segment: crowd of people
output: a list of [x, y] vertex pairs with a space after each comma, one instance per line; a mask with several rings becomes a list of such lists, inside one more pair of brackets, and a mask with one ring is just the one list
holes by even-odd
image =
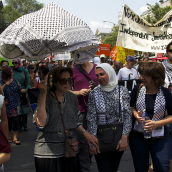
[[[132, 56], [127, 56], [125, 66], [119, 61], [114, 62], [110, 59], [106, 60], [106, 56], [95, 57], [93, 61], [76, 63], [57, 61], [41, 61], [36, 64], [28, 61], [13, 60], [13, 67], [10, 67], [8, 61], [5, 60], [1, 61], [0, 84], [0, 105], [1, 111], [0, 136], [1, 140], [0, 145], [0, 159], [1, 171], [4, 163], [9, 160], [11, 151], [10, 144], [22, 145], [22, 140], [18, 140], [19, 131], [29, 132], [27, 126], [27, 114], [32, 111], [28, 94], [28, 89], [37, 89], [40, 93], [36, 109], [33, 113], [33, 120], [38, 128], [38, 134], [35, 142], [34, 155], [36, 172], [89, 172], [92, 161], [92, 156], [95, 156], [96, 161], [99, 172], [117, 172], [122, 157], [125, 151], [130, 147], [133, 160], [134, 166], [136, 172], [167, 172], [172, 171], [172, 109], [171, 103], [172, 99], [172, 41], [167, 47], [166, 52], [168, 59], [160, 63], [150, 61], [146, 58], [137, 62], [136, 58]], [[130, 94], [127, 88], [117, 84], [121, 80], [141, 80], [140, 84], [135, 85]], [[152, 163], [149, 165], [149, 156], [151, 156]], [[81, 58], [83, 54], [78, 53]], [[145, 117], [149, 117], [148, 121]]]

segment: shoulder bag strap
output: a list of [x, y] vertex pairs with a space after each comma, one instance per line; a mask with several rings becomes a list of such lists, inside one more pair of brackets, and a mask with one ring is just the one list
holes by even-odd
[[26, 88], [27, 86], [27, 80], [25, 68], [23, 68], [25, 77], [25, 81], [24, 82]]
[[77, 64], [76, 66], [81, 73], [84, 74], [84, 75], [89, 82], [91, 86], [92, 85], [95, 83], [85, 74], [84, 70], [80, 64]]
[[138, 95], [140, 88], [144, 85], [142, 84], [141, 83], [137, 91], [136, 96], [136, 100], [137, 102]]
[[54, 94], [56, 98], [59, 108], [61, 117], [64, 130], [65, 137], [67, 140], [66, 133], [63, 117], [61, 111], [61, 106], [60, 105], [57, 97], [55, 92], [54, 90]]
[[119, 119], [118, 123], [121, 123], [121, 109], [120, 96], [120, 85], [118, 85], [119, 91], [119, 115], [118, 119]]

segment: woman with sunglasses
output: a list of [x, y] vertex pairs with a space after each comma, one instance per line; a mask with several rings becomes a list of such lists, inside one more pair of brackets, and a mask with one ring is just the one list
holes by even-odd
[[[36, 172], [45, 172], [49, 171], [54, 172], [77, 172], [76, 165], [76, 157], [68, 158], [65, 157], [65, 134], [67, 138], [71, 138], [75, 137], [74, 130], [77, 130], [77, 132], [82, 133], [87, 140], [89, 144], [92, 143], [97, 147], [97, 141], [95, 137], [90, 135], [82, 126], [81, 116], [78, 107], [78, 103], [77, 96], [69, 91], [72, 84], [72, 77], [73, 73], [71, 68], [65, 67], [57, 67], [59, 68], [54, 68], [48, 78], [48, 85], [46, 79], [40, 82], [39, 87], [40, 91], [40, 95], [37, 108], [34, 115], [34, 119], [39, 129], [38, 135], [35, 143], [35, 147], [34, 152]], [[50, 89], [47, 92], [47, 87]], [[64, 125], [65, 127], [65, 133], [64, 132]]]
[[[12, 62], [14, 66], [13, 69], [13, 78], [17, 80], [21, 86], [22, 89], [24, 89], [28, 90], [31, 86], [30, 82], [30, 78], [28, 70], [23, 68], [22, 65], [21, 61], [19, 59], [17, 60], [13, 60], [13, 62]], [[22, 110], [22, 112], [20, 116], [19, 117], [19, 126], [18, 130], [19, 132], [22, 131], [22, 127], [24, 128], [24, 132], [25, 131], [29, 130], [27, 128], [27, 114], [30, 113], [29, 100], [26, 92], [25, 94], [24, 92], [23, 96], [27, 97], [27, 99], [26, 103], [21, 106]]]
[[[142, 81], [142, 85], [136, 85], [131, 93], [131, 101], [130, 103], [134, 119], [134, 125], [129, 138], [129, 143], [133, 159], [135, 170], [137, 172], [147, 172], [149, 169], [149, 153], [151, 154], [154, 170], [156, 172], [169, 172], [170, 168], [169, 167], [170, 161], [171, 143], [168, 129], [166, 125], [172, 123], [172, 108], [171, 104], [172, 98], [172, 94], [168, 88], [163, 87], [165, 78], [165, 71], [164, 67], [160, 64], [155, 62], [144, 62], [139, 65], [138, 72], [140, 73], [140, 77]], [[167, 109], [168, 115], [165, 112]]]

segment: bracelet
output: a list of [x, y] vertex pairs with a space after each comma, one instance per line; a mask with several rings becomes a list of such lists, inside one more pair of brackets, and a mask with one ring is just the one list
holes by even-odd
[[85, 129], [82, 131], [82, 136], [83, 134], [86, 130]]

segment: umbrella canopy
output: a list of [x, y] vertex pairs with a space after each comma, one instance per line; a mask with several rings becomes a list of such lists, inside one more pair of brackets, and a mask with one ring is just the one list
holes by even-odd
[[4, 57], [8, 59], [13, 59], [19, 57], [23, 57], [24, 53], [27, 56], [39, 59], [48, 54], [53, 53], [61, 53], [70, 52], [75, 50], [88, 51], [91, 49], [92, 52], [95, 47], [95, 54], [99, 43], [97, 39], [91, 30], [86, 23], [72, 14], [61, 8], [53, 3], [50, 4], [43, 8], [37, 11], [23, 16], [19, 18], [6, 28], [4, 32], [1, 33], [0, 38], [0, 54]]

